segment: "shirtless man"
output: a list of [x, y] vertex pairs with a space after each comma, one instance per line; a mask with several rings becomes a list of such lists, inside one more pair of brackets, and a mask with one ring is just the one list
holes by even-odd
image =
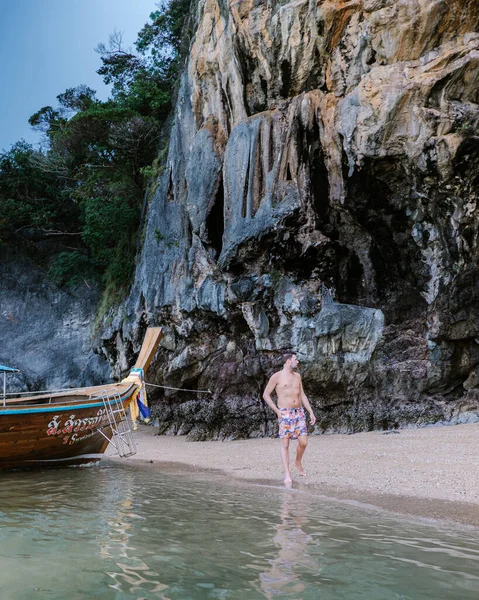
[[[292, 481], [289, 464], [289, 447], [290, 439], [298, 439], [298, 443], [295, 466], [303, 477], [306, 474], [302, 466], [302, 458], [307, 445], [307, 432], [305, 415], [303, 405], [309, 413], [311, 425], [315, 424], [316, 418], [304, 392], [300, 375], [293, 370], [299, 365], [295, 354], [285, 354], [283, 369], [273, 374], [268, 383], [263, 394], [263, 398], [266, 402], [277, 415], [279, 420], [279, 436], [281, 440], [281, 453], [285, 474], [284, 483], [290, 485]], [[277, 407], [271, 397], [272, 392], [276, 390], [277, 400]]]

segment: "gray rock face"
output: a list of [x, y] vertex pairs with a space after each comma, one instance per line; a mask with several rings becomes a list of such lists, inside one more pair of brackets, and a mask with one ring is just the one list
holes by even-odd
[[246, 120], [238, 124], [232, 131], [225, 150], [224, 161], [224, 229], [219, 267], [227, 267], [235, 257], [237, 261], [239, 247], [246, 242], [262, 237], [279, 226], [287, 216], [291, 216], [301, 208], [301, 201], [297, 184], [278, 180], [281, 163], [284, 134], [282, 124], [274, 115], [266, 113]]
[[7, 255], [3, 251], [0, 262], [0, 328], [2, 343], [0, 350], [0, 364], [20, 368], [21, 374], [8, 376], [8, 392], [31, 390], [58, 389], [99, 384], [109, 380], [110, 367], [105, 357], [94, 353], [91, 340], [93, 318], [99, 295], [85, 286], [71, 293], [60, 291], [27, 259], [18, 255]]
[[[306, 390], [318, 417], [318, 431], [349, 431], [471, 419], [478, 407], [479, 323], [479, 284], [477, 203], [479, 160], [479, 4], [473, 0], [376, 0], [357, 2], [297, 0], [267, 1], [198, 0], [196, 30], [178, 98], [167, 164], [151, 201], [145, 240], [130, 297], [103, 333], [103, 346], [119, 373], [138, 349], [146, 324], [162, 324], [167, 334], [149, 376], [151, 382], [172, 387], [211, 390], [211, 394], [169, 391], [153, 394], [154, 410], [164, 432], [187, 433], [197, 438], [272, 434], [276, 424], [260, 399], [263, 387], [287, 350], [298, 352]], [[322, 292], [322, 284], [337, 291], [333, 300]]]

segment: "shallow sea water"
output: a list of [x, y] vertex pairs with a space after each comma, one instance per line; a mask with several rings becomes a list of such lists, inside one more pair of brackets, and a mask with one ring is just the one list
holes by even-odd
[[479, 530], [391, 517], [378, 511], [323, 499], [303, 492], [234, 481], [215, 475], [195, 474], [144, 466], [105, 462], [97, 468], [1, 474], [0, 501], [0, 596], [2, 600], [158, 599], [173, 600], [204, 599], [397, 600], [479, 599]]

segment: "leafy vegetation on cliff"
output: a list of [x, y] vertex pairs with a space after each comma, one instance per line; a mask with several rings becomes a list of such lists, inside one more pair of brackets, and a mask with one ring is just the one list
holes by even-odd
[[169, 113], [180, 66], [185, 25], [191, 0], [170, 0], [155, 11], [138, 35], [134, 50], [124, 48], [121, 33], [112, 34], [108, 43], [97, 46], [103, 64], [98, 72], [112, 88], [111, 97], [106, 101], [97, 100], [95, 91], [82, 84], [57, 96], [58, 104], [42, 108], [28, 119], [33, 128], [44, 133], [47, 143], [41, 151], [21, 140], [0, 155], [0, 244], [28, 246], [41, 252], [48, 260], [50, 276], [59, 284], [64, 285], [83, 279], [98, 278], [107, 289], [121, 293], [129, 282], [133, 269], [143, 199], [148, 180], [154, 171], [152, 164], [157, 155], [161, 131]]

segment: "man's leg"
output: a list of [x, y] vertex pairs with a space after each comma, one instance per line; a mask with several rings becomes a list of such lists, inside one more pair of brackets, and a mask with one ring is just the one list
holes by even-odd
[[284, 469], [285, 474], [284, 481], [286, 483], [291, 483], [292, 481], [289, 464], [289, 442], [290, 442], [289, 438], [281, 438], [281, 453]]
[[296, 467], [301, 475], [305, 477], [306, 473], [303, 468], [302, 463], [302, 458], [304, 453], [307, 446], [308, 440], [307, 435], [302, 435], [298, 437], [298, 443], [296, 457]]

